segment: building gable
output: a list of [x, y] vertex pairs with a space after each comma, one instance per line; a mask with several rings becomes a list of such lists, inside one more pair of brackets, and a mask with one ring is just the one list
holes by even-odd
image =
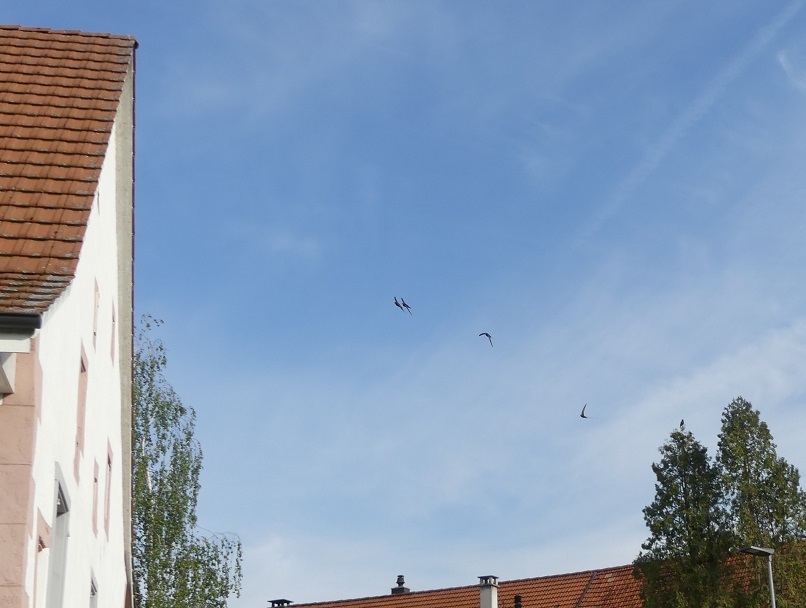
[[136, 40], [131, 37], [6, 26], [0, 26], [0, 313], [42, 313], [49, 307], [73, 279], [90, 211], [124, 83], [132, 64]]

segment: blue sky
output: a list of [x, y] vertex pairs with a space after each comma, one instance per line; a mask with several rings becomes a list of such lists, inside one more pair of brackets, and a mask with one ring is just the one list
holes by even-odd
[[[647, 536], [641, 511], [655, 495], [651, 462], [680, 419], [713, 454], [722, 410], [738, 394], [750, 400], [769, 424], [781, 455], [806, 470], [806, 246], [806, 8], [803, 1], [623, 2], [239, 0], [2, 3], [5, 23], [136, 35], [137, 51], [136, 311], [165, 319], [160, 335], [169, 347], [169, 380], [196, 412], [205, 458], [200, 513], [205, 528], [238, 533], [245, 546], [244, 594], [232, 607], [260, 606], [278, 597], [300, 602], [386, 594], [401, 573], [413, 590], [473, 584], [485, 573], [513, 579], [630, 563]], [[393, 296], [406, 298], [413, 315], [395, 309]], [[586, 402], [589, 420], [577, 416]]]

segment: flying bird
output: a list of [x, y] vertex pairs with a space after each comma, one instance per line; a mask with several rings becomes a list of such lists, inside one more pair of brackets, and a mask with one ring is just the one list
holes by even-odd
[[406, 311], [408, 311], [410, 315], [412, 314], [411, 309], [411, 308], [405, 301], [401, 296], [401, 302], [404, 309], [405, 307]]
[[491, 347], [493, 346], [492, 339], [490, 334], [486, 332], [483, 332], [479, 334], [480, 337], [483, 336], [487, 337], [490, 343]]
[[585, 403], [580, 414], [580, 417], [583, 418], [587, 419], [588, 418], [585, 413], [587, 403]]
[[403, 306], [398, 302], [396, 297], [394, 297], [394, 302], [395, 306], [399, 308], [401, 311], [405, 311], [404, 310]]

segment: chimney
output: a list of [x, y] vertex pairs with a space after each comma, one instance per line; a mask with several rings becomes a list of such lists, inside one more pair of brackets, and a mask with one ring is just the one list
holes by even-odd
[[489, 576], [480, 576], [480, 608], [498, 608], [498, 576], [487, 575]]
[[270, 600], [271, 608], [283, 608], [289, 606], [293, 601], [286, 599], [276, 599], [274, 600]]
[[391, 592], [393, 595], [409, 593], [410, 589], [404, 586], [405, 582], [403, 575], [398, 575], [396, 580], [397, 586], [391, 589]]

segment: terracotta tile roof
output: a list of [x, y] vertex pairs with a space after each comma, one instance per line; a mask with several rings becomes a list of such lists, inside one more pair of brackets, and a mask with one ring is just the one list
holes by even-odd
[[[640, 608], [642, 604], [640, 598], [641, 583], [633, 575], [633, 565], [605, 569], [509, 581], [499, 581], [498, 598], [498, 608], [513, 608], [515, 595], [521, 595], [523, 608]], [[478, 584], [471, 586], [422, 591], [346, 600], [301, 604], [292, 604], [292, 608], [479, 608], [480, 592]]]
[[7, 26], [0, 26], [0, 312], [40, 313], [46, 310], [73, 278], [89, 214], [126, 74], [132, 62], [136, 41], [132, 37]]

